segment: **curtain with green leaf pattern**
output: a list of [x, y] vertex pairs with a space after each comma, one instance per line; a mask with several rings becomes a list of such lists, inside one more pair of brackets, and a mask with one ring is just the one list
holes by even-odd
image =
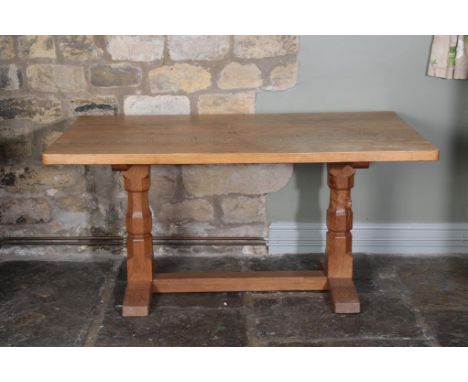
[[427, 73], [430, 76], [449, 79], [468, 79], [468, 35], [435, 35], [433, 38], [429, 63]]

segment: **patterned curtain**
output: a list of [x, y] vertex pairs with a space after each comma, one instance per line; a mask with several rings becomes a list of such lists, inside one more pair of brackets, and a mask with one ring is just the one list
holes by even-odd
[[430, 76], [448, 79], [468, 79], [468, 35], [435, 35], [433, 39], [430, 58], [427, 73]]

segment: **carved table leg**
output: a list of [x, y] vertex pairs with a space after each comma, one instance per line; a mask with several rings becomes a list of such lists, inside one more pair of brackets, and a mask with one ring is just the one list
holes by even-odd
[[150, 165], [131, 165], [123, 172], [125, 188], [128, 193], [128, 208], [126, 218], [126, 222], [128, 235], [127, 240], [127, 281], [128, 281], [123, 304], [122, 316], [145, 316], [149, 314], [149, 309], [152, 293], [153, 265], [153, 251], [151, 230], [152, 226], [152, 219], [148, 201], [148, 192], [150, 185]]
[[[351, 203], [351, 189], [354, 184], [354, 179], [355, 169], [353, 164], [345, 163], [330, 163], [328, 166], [328, 185], [330, 189], [330, 203], [327, 212], [327, 228], [328, 226], [326, 249], [326, 267], [328, 282], [335, 313], [360, 313], [360, 304], [356, 289], [352, 279], [353, 270], [352, 247], [352, 237], [351, 233], [353, 217]], [[358, 167], [363, 167], [360, 163]]]

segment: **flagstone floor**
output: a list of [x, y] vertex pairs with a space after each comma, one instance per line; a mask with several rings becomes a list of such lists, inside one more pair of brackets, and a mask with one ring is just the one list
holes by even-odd
[[[0, 262], [0, 346], [468, 346], [468, 255], [419, 257], [355, 255], [355, 282], [361, 297], [363, 313], [356, 315], [336, 315], [332, 313], [328, 294], [319, 292], [167, 294], [153, 296], [151, 315], [141, 318], [125, 318], [121, 316], [121, 305], [125, 283], [125, 266], [121, 259], [100, 261], [72, 262], [13, 260]], [[163, 271], [190, 270], [279, 270], [312, 269], [321, 267], [321, 255], [286, 255], [262, 258], [165, 257], [158, 259], [158, 270]]]

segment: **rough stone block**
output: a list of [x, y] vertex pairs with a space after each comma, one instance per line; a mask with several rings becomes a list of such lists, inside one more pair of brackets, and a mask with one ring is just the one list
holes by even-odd
[[206, 222], [214, 220], [214, 208], [207, 200], [199, 199], [188, 199], [181, 202], [175, 203], [164, 203], [159, 210], [155, 212], [157, 221], [171, 221], [171, 222], [192, 220], [199, 222]]
[[118, 115], [118, 102], [115, 97], [94, 97], [92, 98], [81, 98], [70, 100], [67, 103], [69, 110], [71, 115], [75, 116], [88, 115]]
[[0, 119], [26, 119], [41, 123], [48, 123], [60, 119], [62, 112], [62, 106], [60, 101], [54, 97], [43, 97], [25, 96], [27, 97], [11, 98], [0, 98]]
[[85, 183], [83, 173], [75, 168], [65, 168], [38, 166], [32, 165], [27, 167], [19, 166], [3, 166], [0, 170], [0, 188], [12, 193], [29, 192], [42, 192], [49, 188], [54, 188], [62, 190], [68, 188], [72, 189], [76, 192], [85, 191]]
[[235, 62], [233, 62], [224, 67], [224, 68], [221, 72], [220, 77], [218, 81], [218, 87], [222, 89], [228, 89], [257, 88], [262, 85], [262, 76], [261, 72], [258, 67], [254, 64], [242, 64]]
[[265, 197], [263, 196], [256, 197], [234, 196], [228, 196], [223, 199], [221, 203], [222, 212], [223, 212], [222, 220], [226, 223], [245, 223], [262, 222], [266, 220], [266, 216]]
[[182, 115], [190, 114], [190, 100], [185, 96], [143, 96], [136, 95], [132, 96], [126, 96], [124, 103], [124, 113], [128, 115], [169, 115], [184, 114]]
[[39, 35], [37, 36], [17, 36], [17, 42], [18, 56], [23, 59], [44, 58], [48, 58], [52, 59], [56, 58], [56, 54], [54, 41], [52, 36]]
[[46, 199], [42, 198], [3, 198], [0, 202], [0, 224], [6, 225], [23, 224], [31, 224], [44, 223], [50, 221], [51, 217], [51, 209]]
[[211, 74], [205, 69], [199, 66], [182, 63], [171, 66], [165, 66], [151, 70], [149, 73], [149, 77], [151, 92], [156, 93], [167, 93], [183, 91], [182, 92], [190, 93], [208, 88], [211, 84]]
[[293, 36], [279, 35], [275, 36], [234, 36], [234, 55], [237, 57], [249, 59], [256, 59], [283, 56], [289, 54], [295, 54], [298, 50], [298, 36]]
[[0, 144], [0, 157], [3, 162], [11, 163], [15, 161], [21, 161], [32, 157], [32, 146], [30, 141], [24, 140], [22, 141], [7, 142], [6, 144]]
[[150, 204], [156, 208], [158, 208], [162, 203], [166, 203], [168, 199], [172, 198], [176, 190], [176, 183], [174, 180], [163, 177], [157, 177], [156, 179], [152, 179], [152, 185], [149, 192], [149, 196]]
[[168, 36], [168, 46], [170, 58], [175, 61], [192, 60], [219, 60], [225, 57], [230, 47], [230, 40], [229, 36]]
[[46, 149], [48, 147], [60, 137], [63, 133], [59, 131], [51, 131], [44, 135], [41, 142], [42, 150], [42, 151]]
[[11, 119], [7, 121], [0, 121], [0, 140], [13, 140], [20, 137], [27, 135], [31, 135], [32, 132], [36, 126], [36, 124], [30, 121], [16, 120]]
[[15, 161], [19, 161], [27, 159], [32, 156], [32, 146], [30, 141], [25, 140], [21, 141], [6, 142], [6, 144], [0, 143], [0, 160], [5, 163], [11, 163]]
[[7, 164], [31, 158], [33, 151], [32, 139], [34, 127], [37, 126], [33, 123], [28, 121], [14, 120], [7, 120], [9, 121], [0, 122], [0, 163]]
[[67, 36], [58, 36], [58, 43], [59, 49], [61, 53], [66, 60], [72, 61], [76, 61], [85, 62], [89, 60], [94, 60], [102, 57], [103, 51], [96, 44], [93, 36], [77, 35], [71, 35]]
[[35, 90], [49, 92], [81, 92], [86, 90], [87, 86], [83, 67], [78, 66], [66, 65], [42, 64], [34, 64], [28, 66], [26, 70], [26, 74], [30, 87]]
[[90, 71], [90, 81], [93, 86], [100, 87], [108, 87], [131, 86], [140, 85], [142, 77], [141, 70], [138, 66], [122, 63], [117, 64], [101, 65], [92, 67]]
[[182, 166], [182, 173], [183, 181], [186, 192], [197, 197], [235, 193], [252, 195], [261, 194], [277, 191], [286, 185], [293, 173], [293, 166], [288, 164], [279, 164], [277, 165], [260, 165], [198, 165]]
[[22, 85], [23, 79], [21, 71], [16, 65], [13, 64], [9, 65], [0, 65], [0, 90], [18, 90]]
[[156, 166], [151, 166], [151, 187], [149, 191], [149, 195], [150, 205], [154, 206], [158, 209], [160, 205], [173, 197], [176, 191], [177, 179], [179, 173], [178, 166], [166, 165], [160, 165]]
[[60, 197], [56, 201], [59, 208], [66, 211], [73, 212], [88, 212], [90, 208], [91, 200], [87, 194], [76, 194], [74, 195], [68, 195]]
[[[268, 237], [268, 226], [265, 222], [249, 224], [247, 223], [226, 226], [216, 219], [211, 222], [205, 222], [191, 221], [183, 222], [177, 221], [173, 222], [169, 221], [159, 222], [156, 218], [153, 222], [153, 236], [168, 236], [199, 237]], [[226, 246], [221, 249], [218, 245], [219, 251], [225, 250]], [[236, 248], [237, 254], [239, 253]]]
[[92, 191], [93, 203], [92, 207], [89, 211], [88, 226], [95, 235], [106, 235], [125, 234], [124, 225], [125, 227], [125, 215], [127, 207], [127, 195], [123, 188], [123, 177], [121, 173], [112, 171], [111, 166], [105, 165], [100, 166], [88, 166], [86, 173], [86, 186], [88, 191]]
[[107, 36], [107, 49], [113, 60], [119, 60], [141, 62], [150, 62], [160, 60], [162, 60], [164, 51], [164, 36]]
[[5, 60], [14, 58], [14, 45], [12, 36], [0, 36], [0, 59]]
[[269, 78], [270, 84], [264, 88], [270, 90], [284, 90], [289, 89], [295, 86], [297, 82], [298, 72], [298, 63], [297, 62], [275, 67], [270, 73]]
[[255, 112], [255, 92], [230, 93], [207, 94], [199, 96], [198, 103], [198, 114], [250, 114]]

